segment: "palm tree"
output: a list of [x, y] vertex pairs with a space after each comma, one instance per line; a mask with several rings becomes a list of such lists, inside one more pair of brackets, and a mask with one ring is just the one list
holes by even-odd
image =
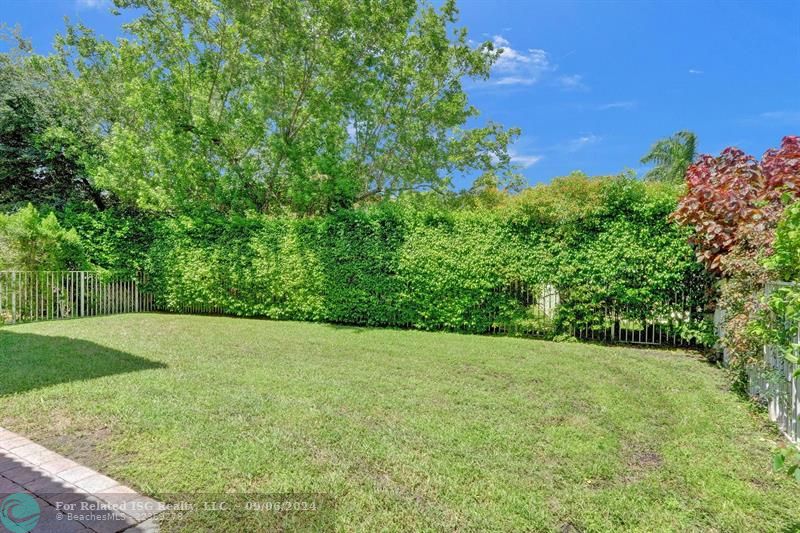
[[656, 165], [645, 175], [645, 179], [650, 180], [672, 182], [682, 182], [689, 166], [694, 162], [697, 155], [696, 144], [697, 139], [695, 133], [683, 130], [676, 133], [670, 137], [657, 141], [646, 155], [641, 159], [641, 163]]

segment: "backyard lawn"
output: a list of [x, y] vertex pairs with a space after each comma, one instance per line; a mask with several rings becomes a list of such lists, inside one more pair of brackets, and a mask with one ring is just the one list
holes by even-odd
[[[323, 495], [319, 518], [288, 516], [281, 519], [344, 530], [666, 530], [769, 531], [790, 529], [800, 523], [796, 484], [782, 474], [772, 474], [770, 452], [778, 438], [763, 414], [755, 413], [727, 390], [723, 373], [687, 353], [439, 333], [351, 328], [320, 324], [174, 315], [138, 314], [11, 326], [0, 329], [0, 424], [166, 502], [174, 501], [182, 494], [198, 503], [217, 493], [299, 493]], [[234, 513], [199, 511], [166, 515], [163, 529], [242, 528]], [[252, 513], [244, 519], [275, 525], [271, 513]]]

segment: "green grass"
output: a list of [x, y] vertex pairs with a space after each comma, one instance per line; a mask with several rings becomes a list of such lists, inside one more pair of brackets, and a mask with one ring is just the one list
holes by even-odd
[[[796, 483], [770, 470], [770, 451], [778, 438], [765, 421], [727, 390], [723, 373], [686, 353], [406, 331], [344, 328], [327, 325], [208, 317], [142, 314], [12, 326], [0, 330], [0, 424], [119, 479], [144, 492], [170, 501], [177, 492], [203, 502], [203, 493], [318, 493], [331, 499], [325, 525], [342, 530], [547, 530], [576, 528], [582, 531], [635, 530], [772, 531], [792, 528], [800, 522]], [[165, 529], [231, 528], [233, 514], [197, 512], [167, 518]]]

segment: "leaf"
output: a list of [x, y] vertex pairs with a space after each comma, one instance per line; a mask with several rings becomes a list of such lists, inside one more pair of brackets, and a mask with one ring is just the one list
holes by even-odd
[[777, 452], [773, 454], [773, 470], [778, 471], [782, 470], [785, 462], [785, 458], [782, 452]]

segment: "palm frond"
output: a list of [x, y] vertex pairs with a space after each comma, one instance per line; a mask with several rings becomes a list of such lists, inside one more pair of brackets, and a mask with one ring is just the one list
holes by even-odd
[[660, 140], [653, 144], [649, 152], [640, 160], [642, 164], [653, 164], [653, 168], [645, 174], [645, 179], [660, 181], [682, 181], [688, 168], [694, 161], [697, 155], [696, 148], [696, 136], [693, 132], [682, 130], [667, 138]]

